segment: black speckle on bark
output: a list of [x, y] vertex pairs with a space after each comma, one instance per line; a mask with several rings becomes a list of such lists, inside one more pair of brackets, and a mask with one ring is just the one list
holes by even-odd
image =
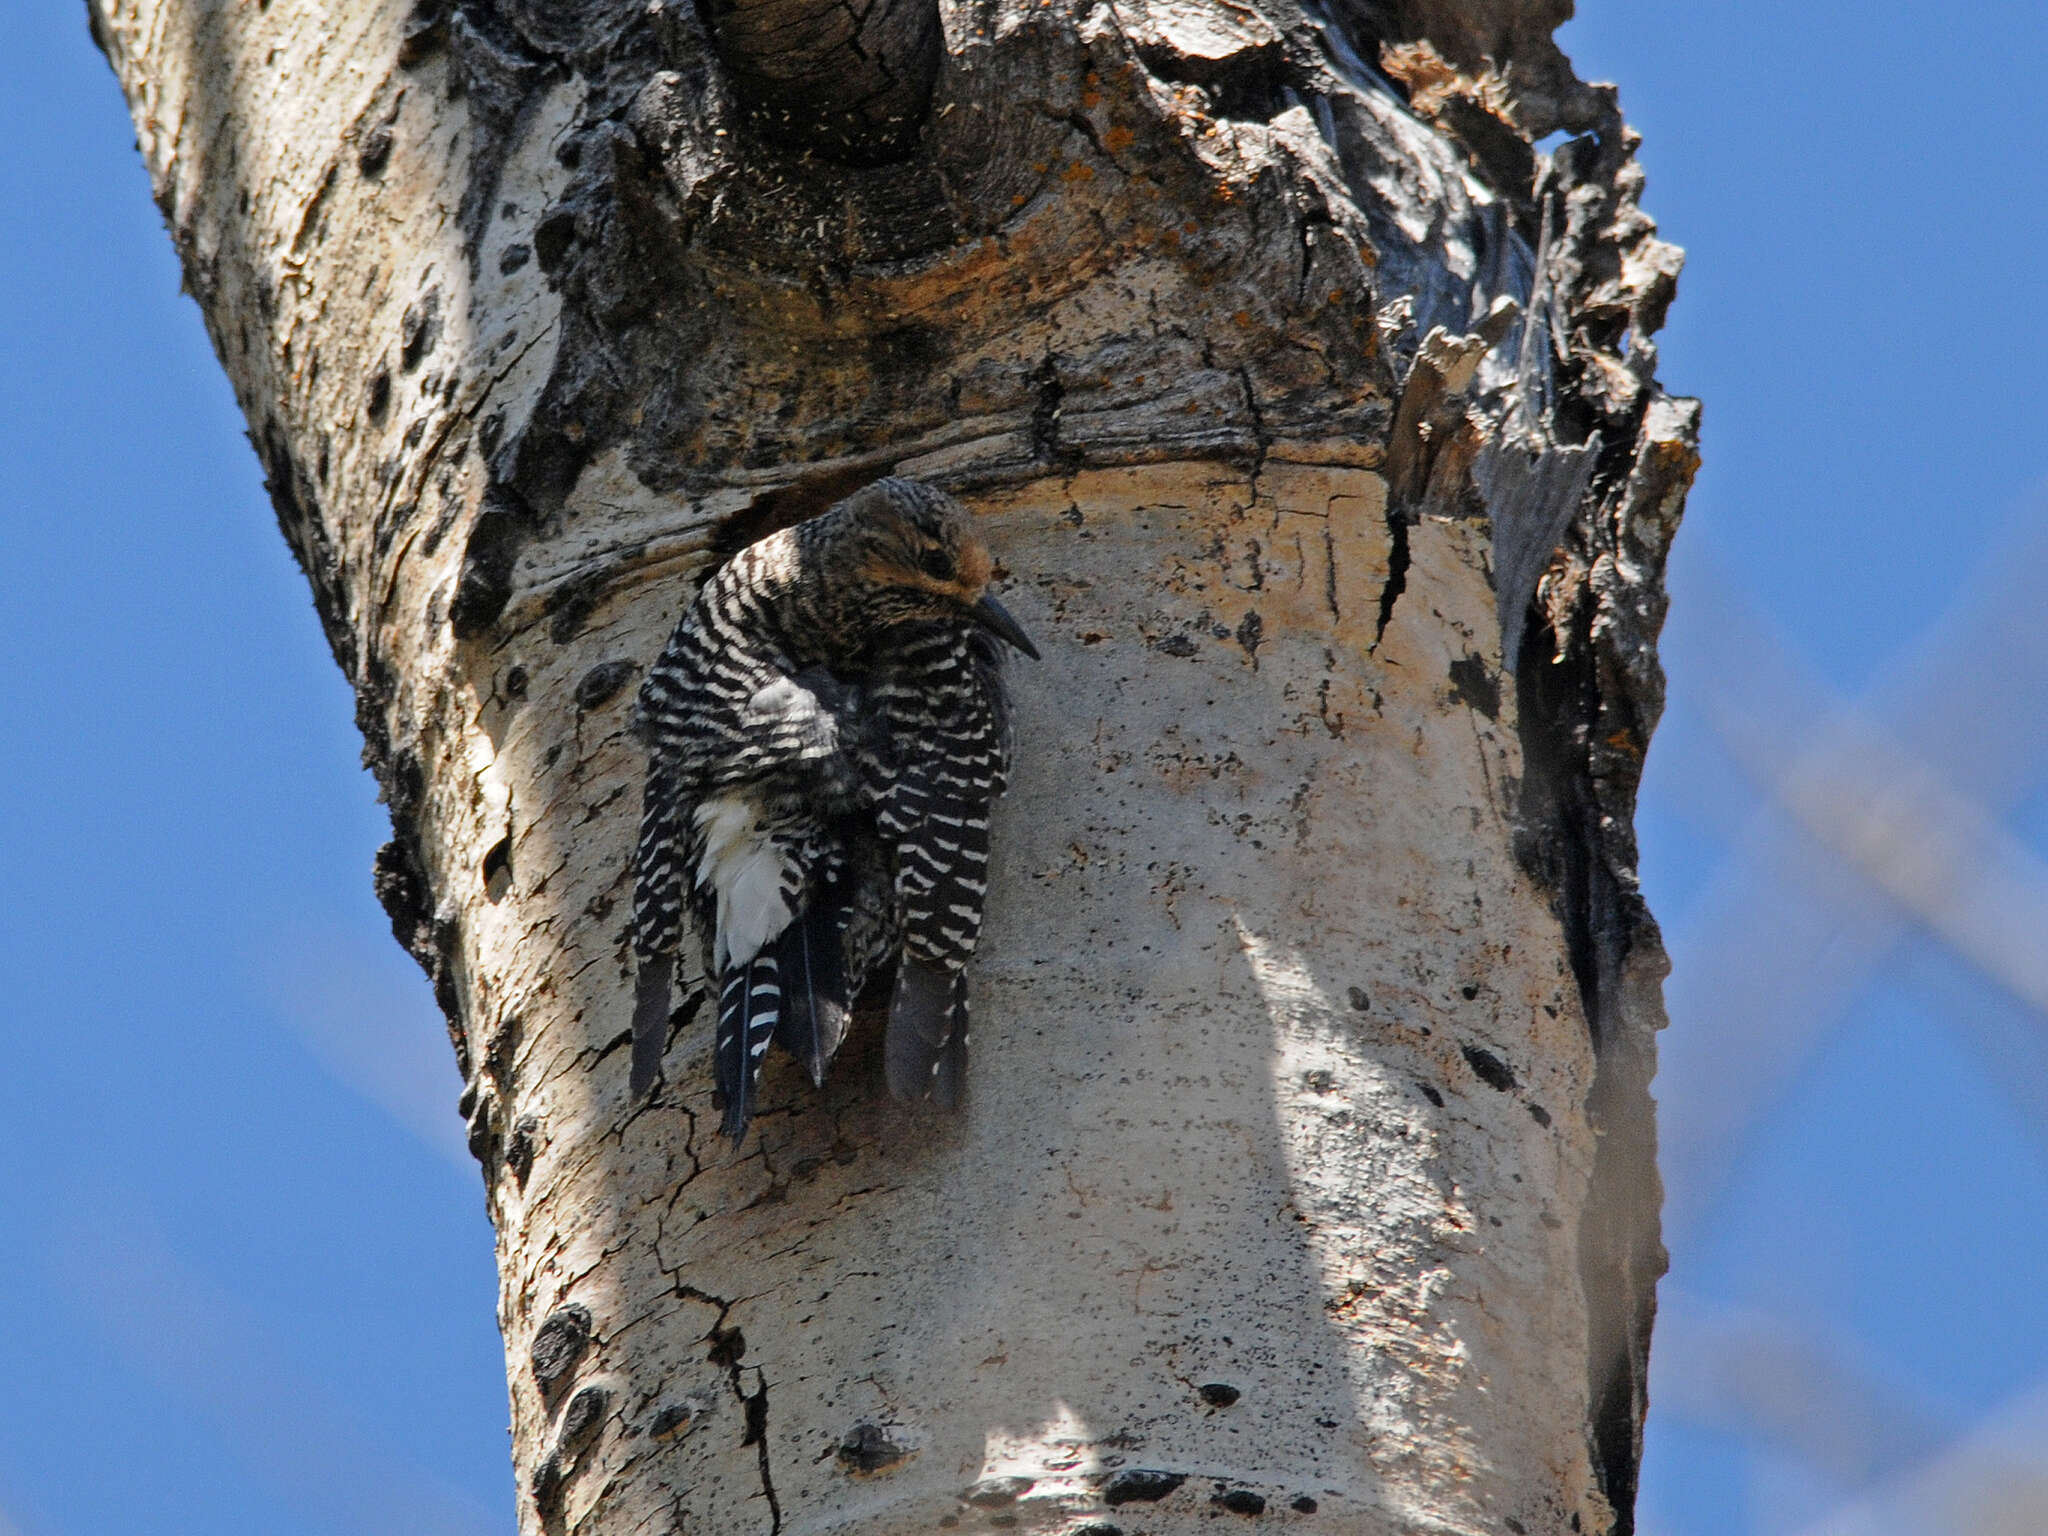
[[[447, 1024], [460, 1072], [468, 1079], [472, 1065], [456, 983], [459, 931], [454, 917], [436, 915], [429, 881], [418, 854], [412, 828], [421, 791], [416, 786], [419, 771], [416, 759], [406, 754], [387, 764], [381, 752], [376, 755], [397, 835], [378, 849], [373, 870], [373, 890], [391, 922], [394, 936], [427, 974]], [[366, 742], [377, 740], [366, 730]]]
[[392, 382], [388, 368], [380, 367], [372, 375], [366, 388], [366, 411], [373, 424], [381, 425], [387, 418], [391, 394]]
[[485, 885], [488, 898], [494, 902], [502, 899], [512, 884], [512, 838], [508, 835], [498, 840], [485, 854], [481, 867], [481, 875]]
[[521, 1118], [516, 1124], [506, 1144], [504, 1155], [505, 1163], [522, 1190], [530, 1173], [537, 1150], [540, 1123], [536, 1117], [529, 1115]]
[[879, 1472], [904, 1460], [909, 1452], [889, 1439], [882, 1427], [864, 1421], [848, 1430], [838, 1443], [836, 1454], [839, 1462], [850, 1471], [865, 1475]]
[[1302, 1495], [1297, 1497], [1290, 1502], [1290, 1508], [1299, 1513], [1310, 1514], [1317, 1512], [1319, 1506], [1317, 1500], [1311, 1496]]
[[1163, 638], [1153, 643], [1153, 648], [1163, 654], [1177, 658], [1186, 658], [1195, 655], [1200, 647], [1198, 643], [1192, 636], [1182, 633]]
[[460, 1106], [467, 1123], [466, 1145], [473, 1157], [488, 1171], [495, 1148], [498, 1126], [497, 1099], [487, 1086], [474, 1080], [466, 1088]]
[[1248, 610], [1235, 631], [1235, 638], [1247, 655], [1254, 657], [1263, 637], [1263, 621], [1257, 610]]
[[1500, 683], [1480, 656], [1469, 654], [1450, 665], [1448, 671], [1453, 700], [1477, 711], [1491, 721], [1498, 721], [1501, 698]]
[[559, 271], [575, 239], [576, 227], [574, 211], [558, 210], [544, 217], [536, 226], [532, 238], [532, 250], [543, 272], [553, 275]]
[[556, 1454], [550, 1453], [536, 1468], [532, 1476], [531, 1489], [536, 1508], [546, 1519], [560, 1514], [565, 1488], [565, 1481], [560, 1460]]
[[1103, 1488], [1103, 1502], [1112, 1508], [1135, 1502], [1159, 1502], [1184, 1484], [1185, 1475], [1156, 1470], [1144, 1469], [1126, 1469], [1113, 1474]]
[[366, 178], [375, 178], [387, 167], [392, 152], [394, 135], [392, 125], [383, 122], [370, 129], [364, 136], [358, 149], [357, 162], [359, 173]]
[[650, 1426], [650, 1433], [657, 1441], [670, 1439], [684, 1430], [699, 1416], [699, 1411], [690, 1404], [682, 1403], [672, 1403], [663, 1406], [657, 1413]]
[[1532, 1103], [1527, 1106], [1531, 1116], [1539, 1125], [1547, 1128], [1552, 1124], [1552, 1118], [1549, 1112], [1539, 1104]]
[[552, 1312], [537, 1330], [529, 1351], [531, 1373], [545, 1400], [552, 1401], [567, 1381], [588, 1348], [592, 1330], [592, 1316], [584, 1306], [572, 1304]]
[[405, 372], [413, 372], [438, 342], [441, 327], [439, 312], [440, 298], [438, 287], [431, 287], [403, 311], [400, 324], [401, 366]]
[[470, 536], [449, 611], [450, 625], [458, 639], [471, 640], [484, 632], [502, 613], [512, 595], [512, 576], [520, 548], [533, 523], [531, 509], [519, 494], [500, 484], [489, 489]]
[[1242, 1396], [1240, 1390], [1232, 1385], [1220, 1382], [1210, 1382], [1197, 1387], [1197, 1394], [1208, 1404], [1215, 1407], [1229, 1407], [1238, 1402]]
[[1480, 1047], [1466, 1045], [1461, 1048], [1462, 1054], [1476, 1076], [1493, 1089], [1504, 1092], [1512, 1090], [1516, 1085], [1516, 1078], [1510, 1066], [1499, 1057]]
[[583, 1388], [575, 1394], [564, 1411], [558, 1447], [564, 1458], [577, 1457], [596, 1438], [611, 1403], [611, 1392], [603, 1386], [591, 1385]]
[[637, 669], [634, 662], [617, 659], [597, 664], [588, 670], [578, 682], [574, 695], [577, 706], [585, 712], [597, 709], [617, 694]]
[[1440, 1091], [1432, 1085], [1425, 1083], [1418, 1083], [1417, 1088], [1434, 1107], [1443, 1108], [1444, 1100]]
[[505, 247], [500, 256], [499, 263], [499, 273], [508, 275], [522, 269], [533, 258], [533, 248], [525, 243], [515, 242]]
[[1263, 1495], [1249, 1489], [1237, 1488], [1219, 1493], [1212, 1497], [1211, 1504], [1233, 1513], [1246, 1516], [1256, 1516], [1264, 1513], [1267, 1502]]
[[1355, 985], [1349, 987], [1347, 991], [1347, 999], [1351, 1008], [1356, 1011], [1367, 1011], [1370, 1006], [1370, 1000], [1368, 994], [1361, 988]]

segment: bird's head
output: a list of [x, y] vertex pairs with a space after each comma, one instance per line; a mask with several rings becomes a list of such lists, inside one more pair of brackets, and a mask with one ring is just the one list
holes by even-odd
[[975, 622], [1034, 659], [1040, 654], [1015, 620], [987, 590], [994, 561], [965, 507], [948, 494], [916, 481], [889, 476], [852, 495], [835, 510], [846, 518], [845, 534], [854, 548], [854, 580], [875, 600], [887, 623], [961, 616]]

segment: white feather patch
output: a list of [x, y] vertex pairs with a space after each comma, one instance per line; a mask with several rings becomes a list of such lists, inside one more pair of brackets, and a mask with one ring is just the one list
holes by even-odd
[[816, 695], [787, 676], [779, 675], [752, 694], [747, 707], [750, 722], [783, 722], [803, 720], [817, 715], [820, 707]]
[[760, 825], [755, 805], [743, 795], [723, 795], [706, 800], [696, 810], [695, 819], [706, 845], [695, 876], [700, 887], [709, 887], [716, 895], [715, 961], [721, 970], [736, 961], [750, 960], [787, 926], [793, 916], [782, 892], [784, 859]]

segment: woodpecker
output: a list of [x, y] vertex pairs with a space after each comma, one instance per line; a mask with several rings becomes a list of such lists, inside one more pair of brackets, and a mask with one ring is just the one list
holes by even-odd
[[650, 752], [636, 869], [634, 946], [638, 971], [632, 1081], [636, 1097], [653, 1084], [665, 1040], [674, 963], [688, 914], [718, 1006], [713, 1065], [729, 1138], [745, 1136], [762, 1056], [773, 1041], [796, 1054], [819, 1084], [845, 1033], [852, 1002], [871, 975], [900, 960], [884, 1049], [892, 1094], [957, 1104], [965, 1061], [964, 968], [975, 947], [986, 880], [989, 810], [1006, 783], [1009, 736], [998, 640], [1036, 658], [1031, 640], [986, 589], [994, 562], [962, 505], [935, 488], [894, 476], [875, 482], [817, 517], [749, 545], [716, 570], [684, 613], [639, 693], [636, 725]]

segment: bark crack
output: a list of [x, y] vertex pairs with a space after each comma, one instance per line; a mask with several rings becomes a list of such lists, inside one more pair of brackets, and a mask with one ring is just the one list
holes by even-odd
[[1405, 514], [1396, 508], [1390, 508], [1387, 515], [1390, 543], [1387, 577], [1381, 589], [1374, 641], [1371, 649], [1376, 652], [1385, 635], [1398, 601], [1405, 592], [1411, 559], [1409, 525]]
[[[782, 1526], [782, 1515], [772, 1476], [767, 1433], [767, 1385], [764, 1373], [756, 1366], [757, 1390], [753, 1396], [742, 1398], [745, 1412], [746, 1438], [742, 1443], [755, 1444], [763, 1493], [769, 1505], [771, 1520], [770, 1536], [778, 1536]], [[735, 1392], [739, 1390], [737, 1365], [734, 1375]]]
[[743, 1412], [744, 1431], [741, 1447], [755, 1446], [762, 1492], [768, 1504], [771, 1518], [770, 1536], [778, 1536], [782, 1528], [782, 1512], [774, 1484], [768, 1446], [768, 1384], [762, 1368], [751, 1367], [757, 1382], [752, 1394], [745, 1389], [743, 1359], [747, 1345], [741, 1329], [727, 1326], [727, 1319], [737, 1302], [709, 1294], [689, 1284], [677, 1283], [677, 1296], [717, 1308], [719, 1317], [704, 1337], [710, 1346], [709, 1360], [727, 1372], [729, 1385]]

